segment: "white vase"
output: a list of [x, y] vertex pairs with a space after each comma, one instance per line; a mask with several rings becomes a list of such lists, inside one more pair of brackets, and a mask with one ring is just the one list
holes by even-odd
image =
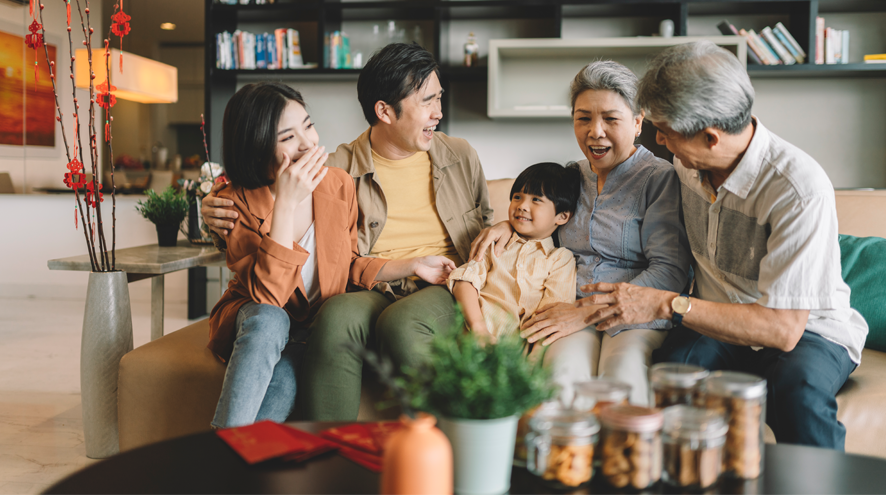
[[87, 458], [106, 458], [119, 452], [117, 416], [117, 380], [120, 359], [133, 348], [131, 311], [127, 277], [124, 271], [110, 272], [92, 272], [89, 277], [82, 332], [80, 373], [83, 425]]
[[448, 437], [453, 449], [454, 475], [454, 488], [457, 493], [492, 494], [504, 493], [509, 490], [517, 426], [519, 415], [505, 418], [486, 420], [439, 418], [438, 426]]

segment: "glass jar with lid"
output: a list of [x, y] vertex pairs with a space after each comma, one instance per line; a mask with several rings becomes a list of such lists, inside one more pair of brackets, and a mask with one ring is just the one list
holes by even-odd
[[525, 440], [526, 435], [529, 433], [529, 422], [537, 413], [562, 410], [563, 406], [558, 400], [551, 400], [534, 407], [522, 415], [518, 421], [513, 464], [520, 467], [526, 467], [527, 450]]
[[662, 434], [664, 463], [663, 480], [670, 485], [693, 490], [704, 490], [716, 483], [722, 471], [723, 461], [723, 450], [728, 426], [723, 415], [715, 411], [684, 405], [674, 405], [663, 410], [664, 420]]
[[649, 373], [651, 397], [650, 402], [653, 406], [662, 409], [676, 404], [694, 405], [697, 393], [697, 384], [709, 374], [707, 370], [699, 366], [679, 363], [659, 363], [651, 367]]
[[604, 406], [628, 403], [631, 390], [631, 386], [626, 383], [611, 379], [603, 378], [600, 378], [589, 381], [574, 384], [575, 396], [573, 403], [573, 409], [581, 411], [589, 411], [597, 415]]
[[593, 473], [593, 463], [594, 451], [600, 426], [593, 414], [571, 410], [556, 409], [539, 411], [529, 422], [530, 433], [526, 437], [527, 456], [526, 467], [532, 473], [544, 479], [548, 484], [558, 488], [574, 488], [590, 481]]
[[662, 455], [661, 432], [663, 424], [663, 414], [660, 410], [629, 405], [613, 405], [602, 409], [599, 416], [601, 427], [599, 454], [601, 461], [600, 471], [605, 481], [614, 488], [626, 488], [644, 490], [659, 481], [662, 471]]
[[754, 375], [740, 372], [718, 371], [712, 373], [701, 382], [699, 402], [701, 406], [724, 415], [728, 425], [728, 429], [724, 450], [724, 475], [744, 479], [756, 479], [762, 473], [764, 457], [764, 430], [766, 407], [767, 380]]

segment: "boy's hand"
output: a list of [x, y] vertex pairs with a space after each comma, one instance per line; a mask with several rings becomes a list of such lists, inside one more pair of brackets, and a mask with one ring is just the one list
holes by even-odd
[[497, 343], [497, 339], [488, 329], [485, 322], [481, 322], [476, 325], [473, 325], [468, 328], [473, 335], [480, 343], [483, 347], [487, 344], [493, 344]]
[[239, 213], [229, 208], [235, 204], [230, 200], [218, 198], [217, 193], [226, 187], [226, 183], [219, 182], [213, 185], [210, 193], [201, 200], [201, 213], [203, 220], [209, 227], [213, 231], [222, 236], [226, 236], [230, 230], [234, 228], [233, 220], [239, 217]]
[[505, 247], [513, 232], [513, 228], [508, 221], [502, 221], [495, 225], [484, 229], [480, 233], [471, 243], [470, 260], [477, 261], [482, 261], [489, 246], [494, 244], [494, 250], [495, 256], [500, 256], [503, 252]]
[[445, 284], [450, 274], [456, 267], [453, 261], [443, 256], [425, 256], [414, 259], [415, 266], [414, 273], [426, 282], [436, 285], [441, 285]]
[[568, 303], [556, 303], [543, 308], [534, 315], [524, 324], [520, 335], [531, 343], [537, 342], [545, 339], [540, 345], [547, 346], [558, 340], [581, 330], [589, 325], [584, 321], [596, 311], [604, 306], [577, 307]]

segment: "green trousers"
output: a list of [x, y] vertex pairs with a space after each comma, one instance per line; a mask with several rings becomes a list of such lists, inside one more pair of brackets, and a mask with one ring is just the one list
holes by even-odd
[[391, 360], [398, 371], [403, 366], [418, 366], [428, 358], [430, 343], [435, 332], [450, 329], [456, 320], [455, 299], [444, 286], [429, 286], [393, 303], [378, 291], [363, 291], [337, 295], [326, 301], [317, 314], [302, 363], [299, 378], [298, 398], [300, 419], [316, 421], [352, 421], [357, 419], [360, 400], [363, 359], [343, 346], [349, 342], [370, 347]]

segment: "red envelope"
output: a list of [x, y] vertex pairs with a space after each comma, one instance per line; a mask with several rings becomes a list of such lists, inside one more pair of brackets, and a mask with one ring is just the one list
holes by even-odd
[[334, 428], [330, 428], [319, 433], [324, 438], [360, 451], [378, 456], [383, 452], [378, 446], [367, 428], [365, 424], [358, 423]]
[[335, 444], [314, 435], [270, 421], [266, 420], [248, 426], [217, 430], [217, 435], [236, 451], [247, 463], [252, 464], [283, 456], [288, 460], [302, 461], [337, 448]]
[[372, 437], [381, 455], [384, 451], [385, 445], [391, 434], [401, 429], [404, 426], [398, 421], [385, 422], [365, 423], [364, 426]]
[[339, 446], [339, 454], [346, 458], [374, 472], [379, 473], [382, 471], [382, 457], [367, 453], [345, 446]]

